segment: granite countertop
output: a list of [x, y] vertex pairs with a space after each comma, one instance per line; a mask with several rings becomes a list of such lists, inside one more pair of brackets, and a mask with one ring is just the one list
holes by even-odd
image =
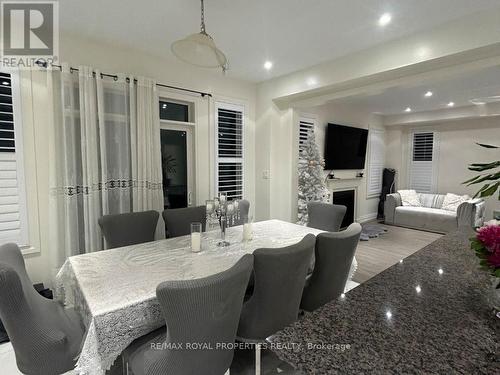
[[280, 358], [306, 374], [479, 374], [500, 373], [499, 341], [500, 337], [500, 320], [494, 316], [487, 302], [487, 296], [491, 283], [487, 273], [478, 269], [478, 260], [469, 248], [468, 240], [472, 232], [464, 230], [443, 237], [347, 293], [345, 297], [326, 305], [269, 338], [270, 347]]

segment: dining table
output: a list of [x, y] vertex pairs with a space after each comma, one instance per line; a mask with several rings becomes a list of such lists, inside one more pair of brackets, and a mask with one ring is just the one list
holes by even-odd
[[[316, 235], [324, 231], [279, 220], [268, 220], [253, 223], [253, 238], [248, 241], [242, 241], [242, 226], [227, 228], [226, 239], [230, 244], [223, 247], [218, 246], [220, 239], [220, 230], [205, 231], [201, 236], [202, 250], [196, 253], [191, 251], [190, 235], [72, 256], [65, 261], [56, 278], [56, 297], [68, 307], [73, 307], [80, 315], [86, 331], [81, 350], [75, 369], [79, 374], [105, 374], [126, 347], [136, 339], [166, 324], [156, 294], [156, 287], [162, 282], [172, 280], [189, 280], [206, 277], [229, 269], [245, 254], [249, 254], [260, 248], [272, 249], [291, 245], [297, 243], [306, 235], [310, 233]], [[354, 257], [349, 277], [351, 279], [358, 265]]]

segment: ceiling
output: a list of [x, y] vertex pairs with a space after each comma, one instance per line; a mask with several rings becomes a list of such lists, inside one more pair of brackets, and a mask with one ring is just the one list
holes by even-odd
[[[454, 19], [500, 6], [499, 0], [308, 0], [205, 0], [205, 7], [207, 31], [213, 36], [217, 44], [228, 56], [230, 67], [229, 76], [257, 82], [298, 70], [394, 39], [428, 29]], [[127, 47], [165, 58], [174, 58], [169, 49], [172, 42], [199, 30], [200, 16], [199, 0], [117, 0], [113, 1], [91, 0], [64, 0], [59, 3], [61, 33], [69, 32]], [[392, 13], [392, 22], [383, 28], [378, 25], [378, 18], [385, 12]], [[275, 64], [269, 72], [264, 69], [263, 64], [268, 59]]]
[[[417, 84], [394, 87], [381, 92], [372, 93], [341, 98], [334, 101], [335, 103], [356, 106], [369, 112], [378, 113], [383, 115], [404, 114], [407, 107], [411, 108], [412, 112], [416, 112], [447, 109], [450, 102], [454, 103], [454, 108], [472, 105], [470, 99], [475, 99], [500, 95], [500, 65], [488, 68], [467, 72], [462, 72], [458, 74], [438, 79], [434, 78], [421, 81]], [[424, 96], [428, 90], [434, 94], [430, 97]]]

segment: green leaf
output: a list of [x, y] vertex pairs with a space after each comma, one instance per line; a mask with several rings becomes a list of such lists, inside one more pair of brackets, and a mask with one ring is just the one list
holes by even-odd
[[491, 184], [486, 184], [478, 190], [473, 197], [474, 198], [479, 197], [483, 190], [487, 189], [490, 185]]
[[500, 277], [500, 268], [496, 269], [494, 272], [494, 276], [499, 277]]
[[469, 165], [468, 169], [474, 171], [482, 171], [496, 168], [500, 166], [500, 161], [493, 161], [495, 162], [487, 163], [473, 163]]
[[487, 144], [477, 143], [476, 144], [482, 147], [486, 148], [495, 149], [500, 147], [492, 145]]
[[492, 196], [496, 191], [500, 185], [500, 182], [498, 182], [480, 192], [480, 197], [485, 197]]
[[484, 267], [489, 267], [489, 264], [487, 260], [486, 259], [482, 259], [480, 262], [480, 265]]
[[481, 177], [481, 175], [477, 175], [479, 176], [475, 176], [472, 178], [461, 183], [463, 184], [467, 184], [472, 182]]
[[500, 179], [500, 172], [496, 172], [498, 173], [485, 175], [481, 177], [482, 176], [476, 176], [479, 177], [478, 179], [472, 182], [470, 182], [466, 185], [468, 186], [482, 182], [487, 181], [495, 181]]
[[484, 249], [484, 245], [478, 240], [476, 238], [474, 242], [473, 240], [471, 243], [471, 249], [475, 251], [479, 251]]

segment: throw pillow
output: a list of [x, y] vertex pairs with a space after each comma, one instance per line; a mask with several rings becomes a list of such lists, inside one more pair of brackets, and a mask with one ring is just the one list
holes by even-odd
[[398, 193], [400, 194], [403, 207], [404, 206], [406, 206], [421, 207], [422, 205], [418, 196], [418, 195], [415, 190], [399, 190]]
[[456, 212], [460, 204], [469, 200], [471, 198], [467, 195], [458, 195], [451, 193], [447, 193], [445, 197], [441, 209]]

